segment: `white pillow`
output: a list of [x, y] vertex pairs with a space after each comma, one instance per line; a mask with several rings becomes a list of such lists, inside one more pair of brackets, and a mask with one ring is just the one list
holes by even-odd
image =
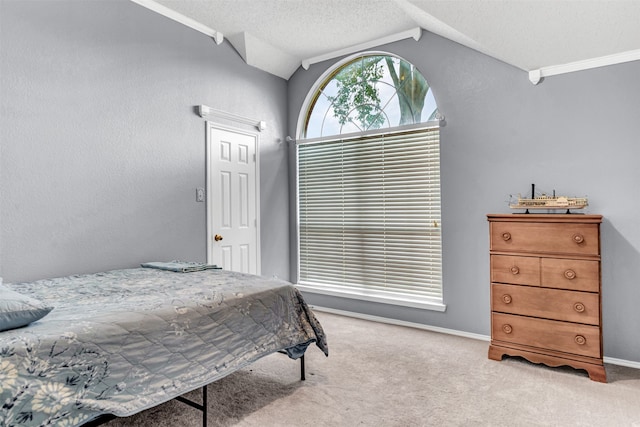
[[42, 318], [50, 312], [53, 308], [34, 298], [21, 294], [10, 289], [0, 283], [0, 331], [22, 327]]

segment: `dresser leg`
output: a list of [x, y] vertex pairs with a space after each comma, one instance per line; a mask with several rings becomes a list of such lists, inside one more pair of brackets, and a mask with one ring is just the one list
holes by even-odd
[[595, 367], [584, 368], [588, 373], [590, 379], [593, 381], [605, 383], [607, 382], [606, 377], [606, 372], [604, 366], [593, 366]]
[[488, 357], [489, 359], [494, 360], [501, 361], [505, 353], [505, 352], [496, 347], [492, 345], [489, 346]]

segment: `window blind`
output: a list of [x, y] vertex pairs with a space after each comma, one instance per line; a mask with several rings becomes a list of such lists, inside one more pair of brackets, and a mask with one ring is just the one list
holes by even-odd
[[435, 127], [423, 130], [347, 139], [298, 144], [299, 284], [311, 287], [347, 289], [352, 293], [398, 297], [417, 300], [442, 302], [440, 209], [439, 128]]

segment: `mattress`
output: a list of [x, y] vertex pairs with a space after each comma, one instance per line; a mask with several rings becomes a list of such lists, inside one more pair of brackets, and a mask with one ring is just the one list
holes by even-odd
[[328, 356], [328, 349], [324, 331], [296, 288], [286, 281], [220, 270], [211, 270], [182, 273], [145, 268], [136, 268], [7, 285], [13, 290], [33, 297], [54, 307], [48, 315], [26, 327], [0, 332], [0, 426], [31, 426], [51, 424], [58, 426], [78, 426], [103, 414], [128, 416], [159, 404], [225, 376], [269, 354], [283, 350], [293, 359], [300, 358], [312, 342]]

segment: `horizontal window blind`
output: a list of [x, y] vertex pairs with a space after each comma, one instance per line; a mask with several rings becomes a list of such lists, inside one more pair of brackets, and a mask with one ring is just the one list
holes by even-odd
[[312, 287], [342, 288], [368, 295], [372, 294], [402, 296], [412, 300], [429, 300], [442, 302], [440, 208], [439, 131], [438, 127], [422, 130], [342, 140], [324, 141], [298, 145], [299, 257], [299, 284]]

